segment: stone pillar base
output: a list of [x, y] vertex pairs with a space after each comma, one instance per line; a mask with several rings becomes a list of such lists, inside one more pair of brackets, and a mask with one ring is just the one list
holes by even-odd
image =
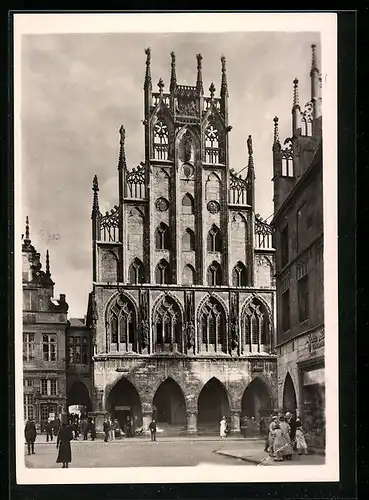
[[232, 410], [231, 413], [230, 432], [231, 435], [238, 435], [241, 433], [240, 424], [240, 411], [238, 411]]
[[152, 419], [152, 411], [144, 411], [146, 412], [142, 412], [142, 422], [143, 432], [148, 432], [149, 430], [149, 425]]
[[198, 432], [197, 427], [197, 412], [193, 411], [189, 412], [187, 412], [187, 417], [186, 428], [187, 434], [195, 434]]

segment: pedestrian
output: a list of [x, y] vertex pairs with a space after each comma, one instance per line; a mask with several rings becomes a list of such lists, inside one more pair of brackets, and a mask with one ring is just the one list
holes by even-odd
[[110, 438], [113, 442], [115, 439], [115, 421], [109, 418], [110, 428], [109, 435], [110, 433]]
[[83, 436], [83, 440], [87, 440], [88, 436], [88, 422], [84, 417], [81, 421], [81, 432]]
[[244, 438], [247, 438], [247, 429], [248, 431], [247, 417], [245, 416], [243, 416], [241, 420], [241, 427], [242, 433]]
[[68, 468], [68, 464], [72, 461], [71, 458], [71, 447], [70, 443], [73, 439], [73, 431], [71, 426], [67, 424], [63, 423], [60, 428], [57, 439], [57, 444], [56, 446], [59, 450], [56, 462], [59, 463], [63, 463], [62, 468]]
[[54, 436], [57, 436], [59, 431], [60, 425], [60, 419], [61, 418], [57, 417], [54, 422], [54, 427], [53, 432], [54, 430]]
[[283, 458], [286, 460], [292, 460], [292, 456], [293, 450], [290, 435], [290, 427], [288, 423], [286, 421], [285, 417], [282, 415], [279, 420], [280, 420], [279, 425], [282, 432], [284, 441], [283, 454]]
[[273, 416], [271, 421], [269, 425], [269, 431], [265, 451], [269, 453], [271, 455], [273, 455], [273, 445], [274, 435], [273, 433], [278, 422], [278, 420], [277, 416]]
[[91, 440], [94, 441], [96, 437], [96, 429], [95, 422], [94, 418], [91, 418], [90, 425], [90, 430]]
[[151, 441], [156, 441], [156, 436], [157, 428], [155, 419], [154, 419], [150, 422], [149, 427], [151, 437]]
[[45, 426], [46, 437], [46, 441], [49, 442], [49, 437], [51, 442], [52, 440], [53, 442], [53, 426], [51, 422], [51, 419], [49, 418]]
[[304, 432], [300, 419], [296, 419], [296, 445], [297, 451], [299, 455], [304, 454], [308, 454], [308, 449], [304, 434]]
[[108, 441], [111, 427], [110, 422], [108, 418], [105, 418], [103, 425], [103, 430], [105, 435], [104, 440], [104, 442], [106, 442]]
[[286, 413], [286, 418], [288, 423], [290, 427], [290, 436], [293, 449], [294, 450], [296, 450], [296, 438], [295, 440], [296, 434], [296, 421], [295, 414], [292, 414], [289, 412]]
[[280, 424], [277, 422], [274, 427], [274, 430], [272, 431], [273, 439], [273, 444], [272, 446], [274, 454], [274, 461], [283, 461], [283, 449], [285, 442], [282, 431], [280, 428]]
[[220, 422], [220, 438], [225, 438], [226, 436], [226, 432], [227, 424], [225, 416], [223, 416]]
[[34, 449], [34, 445], [36, 438], [36, 433], [37, 435], [35, 423], [33, 418], [29, 418], [26, 423], [24, 432], [25, 434], [25, 439], [27, 443], [28, 453], [28, 455], [33, 454], [35, 454]]

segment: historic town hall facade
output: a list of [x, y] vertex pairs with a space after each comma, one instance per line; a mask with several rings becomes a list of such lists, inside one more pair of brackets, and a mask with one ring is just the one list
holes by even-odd
[[[195, 87], [177, 84], [175, 54], [171, 53], [171, 71], [169, 92], [165, 92], [162, 78], [158, 83], [158, 92], [153, 92], [150, 67], [152, 54], [147, 48], [144, 87], [144, 114], [145, 148], [143, 161], [135, 168], [128, 169], [125, 152], [126, 129], [120, 127], [120, 151], [118, 165], [119, 200], [114, 208], [105, 214], [100, 213], [98, 177], [93, 180], [92, 230], [93, 284], [85, 322], [70, 322], [66, 333], [67, 367], [65, 398], [68, 404], [85, 404], [95, 414], [98, 432], [106, 413], [118, 419], [122, 427], [129, 417], [136, 428], [147, 425], [153, 416], [166, 432], [208, 432], [217, 428], [222, 414], [228, 418], [231, 431], [239, 432], [241, 415], [259, 418], [270, 413], [277, 405], [276, 344], [274, 324], [275, 270], [271, 228], [255, 214], [255, 174], [251, 136], [245, 137], [245, 149], [248, 154], [247, 174], [243, 176], [235, 173], [229, 164], [228, 94], [225, 57], [221, 57], [221, 76], [220, 97], [212, 83], [207, 98], [204, 94], [202, 76], [202, 56], [197, 54], [197, 79]], [[84, 365], [81, 355], [74, 356], [74, 346], [88, 338]]]
[[130, 170], [127, 166], [125, 151], [125, 129], [120, 128], [120, 152], [118, 165], [119, 203], [104, 216], [99, 209], [97, 176], [93, 183], [92, 233], [93, 237], [93, 289], [90, 299], [93, 352], [94, 411], [108, 412], [122, 421], [130, 415], [136, 426], [147, 425], [153, 414], [160, 423], [192, 432], [208, 429], [217, 424], [222, 415], [229, 417], [232, 431], [238, 431], [241, 413], [257, 416], [270, 412], [276, 403], [276, 357], [274, 351], [274, 255], [270, 226], [255, 217], [255, 177], [251, 136], [247, 138], [248, 166], [245, 179], [231, 171], [228, 160], [228, 138], [232, 127], [228, 125], [228, 95], [225, 58], [221, 58], [222, 70], [220, 98], [216, 97], [214, 83], [209, 87], [210, 97], [204, 97], [202, 78], [202, 56], [197, 54], [197, 81], [195, 87], [177, 84], [175, 54], [171, 54], [172, 61], [169, 93], [165, 93], [162, 78], [158, 84], [159, 92], [153, 92], [150, 68], [151, 54], [147, 48], [144, 102], [145, 157], [139, 166]]

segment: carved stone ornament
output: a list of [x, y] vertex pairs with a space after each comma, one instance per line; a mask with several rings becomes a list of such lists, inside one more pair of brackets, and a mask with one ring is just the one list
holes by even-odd
[[207, 207], [207, 208], [210, 213], [215, 214], [219, 212], [220, 210], [220, 205], [217, 201], [213, 200], [212, 200], [208, 202]]
[[195, 329], [194, 325], [192, 321], [190, 321], [187, 326], [187, 343], [189, 348], [193, 347], [195, 342]]
[[141, 323], [141, 335], [140, 340], [141, 348], [145, 349], [148, 345], [149, 330], [149, 326], [147, 321], [143, 320]]
[[155, 204], [157, 210], [163, 212], [168, 210], [169, 206], [169, 202], [165, 198], [161, 197], [157, 199]]

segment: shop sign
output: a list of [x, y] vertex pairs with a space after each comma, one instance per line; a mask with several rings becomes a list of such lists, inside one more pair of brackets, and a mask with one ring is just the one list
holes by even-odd
[[131, 407], [130, 409], [130, 406], [115, 406], [115, 410], [118, 411], [130, 411]]
[[325, 342], [325, 333], [324, 329], [322, 329], [315, 332], [308, 334], [307, 345], [308, 343], [309, 351], [311, 352], [316, 350], [324, 346]]

